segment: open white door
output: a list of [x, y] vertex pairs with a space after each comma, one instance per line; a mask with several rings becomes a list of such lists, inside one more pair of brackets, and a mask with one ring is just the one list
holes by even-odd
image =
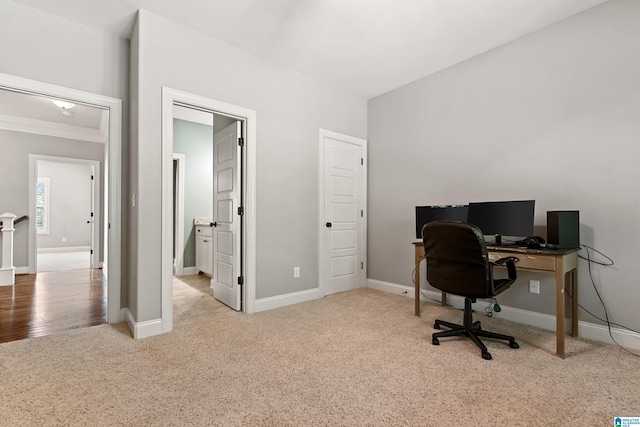
[[242, 181], [240, 164], [242, 159], [241, 122], [240, 120], [214, 135], [214, 153], [213, 157], [214, 171], [214, 183], [213, 208], [214, 212], [213, 263], [213, 272], [211, 282], [214, 297], [235, 310], [241, 310], [243, 276], [241, 269], [241, 239], [242, 207], [240, 206]]
[[98, 250], [95, 250], [95, 233], [94, 229], [95, 217], [95, 184], [95, 169], [92, 165], [90, 168], [90, 208], [90, 218], [87, 222], [90, 226], [90, 269], [96, 268], [96, 263], [94, 257], [94, 251], [97, 255]]
[[366, 204], [366, 170], [364, 160], [366, 156], [366, 141], [332, 132], [321, 130], [320, 134], [321, 154], [322, 158], [321, 171], [322, 222], [321, 227], [321, 271], [320, 283], [324, 295], [351, 290], [365, 285], [365, 271], [366, 225], [364, 208]]

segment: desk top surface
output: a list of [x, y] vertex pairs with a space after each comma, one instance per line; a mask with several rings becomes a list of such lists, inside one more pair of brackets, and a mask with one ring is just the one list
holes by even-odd
[[[519, 253], [528, 254], [551, 255], [564, 255], [579, 251], [579, 248], [561, 249], [555, 249], [540, 247], [542, 248], [530, 248], [514, 245], [505, 245], [499, 246], [487, 244], [487, 250], [495, 252], [502, 252]], [[423, 246], [423, 241], [416, 241], [412, 243], [419, 247]]]

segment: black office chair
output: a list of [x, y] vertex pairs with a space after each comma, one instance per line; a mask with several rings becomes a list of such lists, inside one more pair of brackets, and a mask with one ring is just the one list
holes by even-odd
[[[483, 359], [489, 360], [493, 358], [479, 337], [507, 340], [511, 348], [519, 348], [514, 337], [482, 330], [479, 321], [472, 322], [472, 304], [479, 298], [491, 298], [508, 289], [517, 278], [515, 264], [518, 258], [508, 257], [493, 262], [489, 260], [484, 236], [478, 227], [470, 224], [455, 222], [430, 222], [423, 227], [422, 233], [427, 264], [427, 279], [430, 285], [445, 292], [465, 297], [464, 319], [463, 326], [440, 320], [435, 320], [434, 329], [444, 326], [452, 330], [434, 333], [432, 337], [432, 344], [439, 345], [439, 338], [454, 336], [466, 336], [481, 349]], [[494, 265], [506, 265], [508, 279], [493, 279], [493, 269]]]

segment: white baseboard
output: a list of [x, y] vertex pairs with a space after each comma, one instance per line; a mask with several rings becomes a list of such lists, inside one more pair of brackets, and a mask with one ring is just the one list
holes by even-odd
[[183, 267], [181, 276], [188, 275], [193, 275], [198, 274], [199, 270], [194, 266], [190, 267]]
[[[501, 311], [493, 313], [493, 317], [530, 325], [544, 329], [555, 331], [556, 327], [556, 316], [501, 305]], [[588, 322], [578, 321], [578, 335], [583, 338], [615, 345], [609, 333], [609, 327]], [[371, 279], [367, 279], [367, 287], [373, 289], [404, 296], [414, 299], [414, 287]], [[611, 332], [617, 343], [626, 348], [640, 350], [640, 334], [618, 328], [611, 327]], [[447, 294], [447, 304], [460, 309], [464, 308], [464, 297]], [[442, 294], [438, 291], [433, 291], [422, 289], [422, 293], [428, 295], [431, 300], [440, 301]], [[481, 301], [474, 304], [474, 309], [478, 312], [484, 312], [487, 306], [486, 302]], [[429, 300], [421, 294], [421, 300]]]
[[39, 253], [43, 253], [66, 252], [70, 252], [87, 251], [91, 250], [89, 246], [78, 246], [74, 247], [58, 247], [42, 248], [38, 248], [37, 251]]
[[313, 288], [313, 289], [295, 292], [287, 294], [259, 299], [255, 299], [254, 312], [258, 312], [272, 309], [286, 306], [316, 299], [323, 298], [319, 288]]
[[156, 319], [148, 321], [140, 322], [136, 322], [132, 314], [129, 309], [125, 307], [122, 310], [122, 316], [126, 321], [130, 330], [133, 335], [134, 339], [140, 339], [145, 338], [156, 335], [159, 335], [163, 333], [162, 327], [162, 323], [161, 319]]
[[28, 266], [26, 267], [16, 267], [15, 270], [15, 274], [29, 274], [29, 268]]

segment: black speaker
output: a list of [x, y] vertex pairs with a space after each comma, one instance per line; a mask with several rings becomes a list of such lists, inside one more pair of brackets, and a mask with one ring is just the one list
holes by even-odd
[[578, 248], [580, 244], [579, 227], [579, 211], [547, 211], [547, 245], [550, 247], [566, 249]]

